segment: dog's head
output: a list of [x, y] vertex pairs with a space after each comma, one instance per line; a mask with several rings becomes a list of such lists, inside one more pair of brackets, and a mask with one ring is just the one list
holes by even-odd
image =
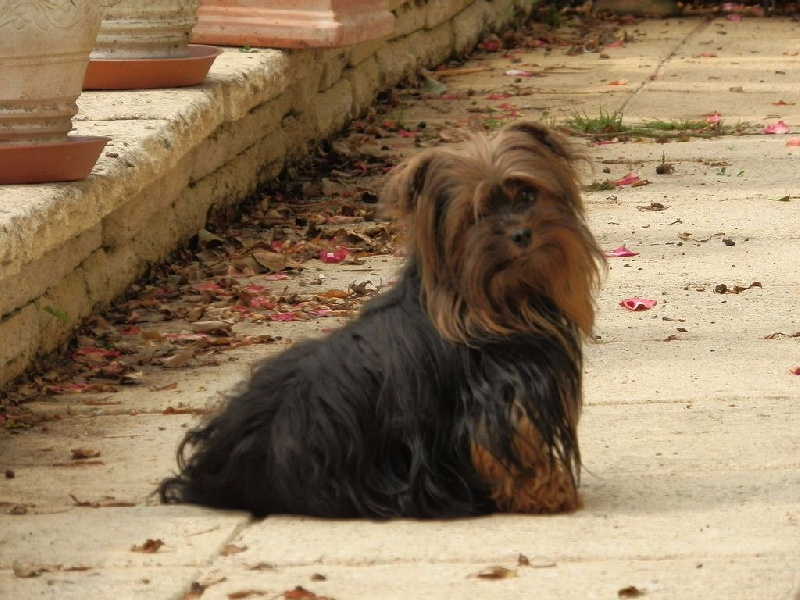
[[430, 317], [445, 339], [466, 342], [494, 335], [518, 333], [558, 333], [560, 319], [564, 318], [586, 334], [591, 332], [594, 319], [593, 293], [604, 258], [584, 220], [584, 209], [573, 164], [577, 157], [560, 137], [539, 124], [521, 123], [510, 126], [493, 136], [474, 135], [462, 146], [437, 148], [425, 151], [399, 166], [384, 187], [384, 199], [391, 211], [405, 222], [406, 254], [420, 269], [423, 299]]

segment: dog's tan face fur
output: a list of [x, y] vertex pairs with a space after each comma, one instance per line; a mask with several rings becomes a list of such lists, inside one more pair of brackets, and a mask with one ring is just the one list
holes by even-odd
[[422, 272], [423, 292], [429, 315], [445, 339], [465, 342], [490, 335], [543, 333], [556, 335], [551, 319], [542, 317], [544, 297], [585, 334], [591, 333], [594, 319], [593, 293], [604, 259], [585, 223], [583, 206], [573, 165], [575, 157], [559, 138], [541, 126], [529, 124], [506, 129], [492, 138], [476, 136], [462, 147], [438, 148], [419, 155], [389, 181], [383, 194], [399, 216], [405, 221], [408, 253], [419, 261]]

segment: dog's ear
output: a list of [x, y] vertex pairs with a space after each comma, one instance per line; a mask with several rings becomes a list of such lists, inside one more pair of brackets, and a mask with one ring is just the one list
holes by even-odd
[[523, 133], [534, 139], [538, 143], [546, 147], [555, 155], [570, 161], [574, 158], [574, 152], [564, 138], [550, 129], [538, 123], [530, 122], [522, 122], [513, 124], [505, 129], [506, 132], [518, 132]]
[[390, 175], [383, 188], [381, 195], [381, 201], [385, 210], [391, 215], [397, 217], [407, 215], [413, 212], [419, 195], [425, 186], [426, 178], [433, 159], [429, 154], [423, 154], [406, 161], [397, 166]]

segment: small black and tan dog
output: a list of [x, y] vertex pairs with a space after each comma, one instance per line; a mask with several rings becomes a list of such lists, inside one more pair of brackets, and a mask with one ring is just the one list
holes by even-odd
[[593, 292], [605, 260], [586, 224], [571, 151], [562, 139], [542, 126], [520, 122], [492, 136], [473, 135], [463, 147], [427, 149], [397, 168], [386, 183], [383, 198], [405, 225], [407, 263], [398, 284], [366, 305], [358, 319], [324, 338], [299, 343], [257, 367], [248, 383], [212, 418], [187, 434], [178, 451], [180, 474], [160, 483], [161, 500], [247, 510], [257, 515], [283, 513], [346, 518], [451, 518], [494, 512], [548, 513], [573, 510], [581, 506], [577, 488], [580, 466], [577, 427], [582, 405], [582, 337], [592, 331], [594, 316]]

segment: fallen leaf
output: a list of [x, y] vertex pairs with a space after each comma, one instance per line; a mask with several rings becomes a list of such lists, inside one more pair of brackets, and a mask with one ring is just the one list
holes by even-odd
[[794, 106], [796, 102], [787, 102], [782, 99], [772, 103], [772, 105], [779, 106]]
[[738, 294], [742, 292], [756, 287], [764, 289], [760, 281], [753, 281], [749, 286], [745, 286], [735, 285], [730, 287], [723, 283], [719, 284], [714, 287], [714, 292], [720, 294], [732, 293], [733, 294]]
[[164, 544], [163, 540], [157, 539], [153, 540], [148, 538], [143, 545], [136, 546], [136, 545], [131, 548], [131, 552], [144, 553], [156, 553]]
[[618, 304], [629, 311], [641, 311], [648, 310], [657, 305], [657, 301], [655, 300], [636, 297], [632, 297], [623, 300]]
[[74, 460], [83, 460], [100, 456], [100, 451], [95, 450], [88, 448], [83, 447], [71, 449], [71, 458]]
[[800, 338], [800, 331], [790, 334], [786, 334], [782, 332], [775, 332], [771, 334], [766, 335], [763, 339], [770, 339], [793, 338]]
[[301, 586], [298, 586], [292, 590], [284, 592], [283, 598], [287, 600], [329, 600], [327, 597], [318, 595], [311, 591], [306, 589]]
[[489, 567], [479, 572], [475, 576], [476, 578], [493, 580], [513, 578], [517, 577], [517, 571], [500, 566], [492, 566], [494, 567]]
[[764, 127], [763, 132], [765, 134], [784, 134], [789, 132], [789, 127], [785, 124], [783, 120], [779, 120], [777, 123], [771, 124]]
[[617, 593], [618, 598], [636, 598], [641, 596], [645, 594], [645, 591], [639, 589], [632, 585], [621, 589]]
[[226, 334], [232, 330], [232, 323], [224, 321], [218, 321], [214, 320], [212, 321], [198, 321], [191, 324], [192, 331], [198, 333], [213, 333], [218, 335], [221, 333]]
[[225, 557], [229, 556], [244, 552], [247, 550], [247, 546], [238, 546], [234, 544], [228, 544], [220, 551], [219, 555]]
[[645, 211], [660, 212], [665, 210], [669, 207], [659, 202], [651, 202], [650, 205], [638, 206], [637, 205], [637, 209], [641, 211]]
[[227, 594], [227, 597], [232, 600], [246, 598], [257, 597], [261, 597], [269, 595], [269, 593], [265, 591], [252, 589], [243, 590]]
[[610, 257], [629, 257], [638, 256], [639, 253], [627, 249], [625, 245], [623, 245], [611, 251], [605, 251], [605, 256]]
[[188, 364], [194, 357], [196, 352], [194, 348], [188, 347], [182, 349], [175, 354], [169, 357], [161, 359], [162, 366], [169, 368], [179, 368]]

